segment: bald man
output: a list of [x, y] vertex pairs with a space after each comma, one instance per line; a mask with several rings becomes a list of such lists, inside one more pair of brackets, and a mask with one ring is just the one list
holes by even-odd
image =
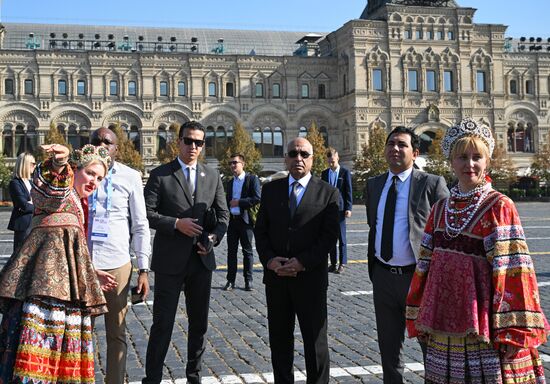
[[329, 251], [335, 246], [339, 231], [338, 206], [338, 190], [310, 174], [314, 156], [312, 145], [305, 138], [296, 138], [288, 143], [285, 161], [289, 174], [287, 178], [276, 180], [265, 185], [262, 191], [260, 208], [255, 228], [256, 245], [258, 254], [263, 265], [268, 313], [269, 336], [275, 384], [294, 383], [293, 366], [295, 320], [297, 316], [303, 338], [306, 366], [307, 384], [325, 384], [329, 382], [329, 371], [330, 367], [327, 337], [327, 297], [328, 277], [327, 264]]

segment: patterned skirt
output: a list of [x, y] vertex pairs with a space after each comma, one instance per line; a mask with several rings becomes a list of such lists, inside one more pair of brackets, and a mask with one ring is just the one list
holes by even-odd
[[62, 384], [94, 383], [94, 362], [92, 336], [91, 317], [88, 310], [83, 310], [68, 303], [49, 298], [32, 298], [23, 303], [18, 330], [19, 338], [16, 352], [14, 356], [9, 359], [10, 350], [5, 350], [0, 365], [12, 363], [13, 367], [2, 366], [0, 370], [6, 372], [13, 370], [12, 380], [5, 382], [21, 383]]
[[480, 341], [474, 337], [452, 337], [431, 334], [428, 342], [425, 366], [425, 382], [436, 384], [512, 384], [516, 383], [527, 384], [546, 384], [542, 363], [536, 349], [520, 349], [512, 359], [503, 359], [497, 350], [491, 345]]

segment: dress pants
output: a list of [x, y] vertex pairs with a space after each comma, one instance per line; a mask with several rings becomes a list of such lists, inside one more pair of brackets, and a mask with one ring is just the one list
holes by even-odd
[[212, 272], [205, 268], [198, 254], [193, 250], [184, 272], [177, 275], [155, 273], [153, 316], [153, 322], [150, 333], [146, 356], [146, 377], [141, 381], [145, 383], [161, 383], [163, 366], [170, 343], [181, 290], [183, 289], [185, 297], [186, 309], [188, 320], [188, 336], [187, 351], [188, 359], [186, 369], [187, 382], [191, 384], [199, 384], [201, 379], [201, 363], [205, 348], [205, 335], [207, 331]]
[[[338, 263], [342, 265], [347, 264], [347, 249], [346, 226], [346, 222], [345, 211], [339, 211], [339, 218], [340, 232], [338, 242], [330, 252], [330, 259], [331, 265], [336, 265], [338, 261]], [[339, 253], [339, 258], [337, 262], [337, 246]]]
[[327, 336], [327, 292], [326, 287], [318, 287], [310, 282], [300, 281], [295, 278], [282, 278], [273, 283], [266, 283], [266, 295], [268, 311], [268, 320], [270, 345], [275, 384], [283, 384], [294, 383], [293, 365], [294, 353], [294, 338], [295, 320], [297, 316], [304, 344], [304, 351], [306, 367], [307, 384], [327, 384], [329, 380], [330, 363]]
[[239, 241], [242, 247], [243, 257], [243, 274], [245, 282], [253, 282], [253, 252], [252, 248], [253, 230], [253, 226], [244, 222], [241, 216], [231, 216], [227, 232], [227, 242], [228, 246], [227, 257], [227, 263], [228, 267], [227, 278], [227, 282], [235, 283], [237, 271], [237, 257]]
[[380, 266], [376, 262], [370, 268], [374, 268], [372, 274], [373, 294], [378, 340], [382, 363], [384, 384], [398, 384], [403, 383], [404, 361], [403, 363], [402, 355], [406, 324], [406, 315], [405, 315], [407, 295], [414, 272], [402, 274], [394, 274], [390, 271]]
[[116, 290], [104, 292], [107, 304], [108, 311], [105, 315], [105, 323], [107, 347], [107, 365], [105, 381], [106, 384], [122, 384], [125, 382], [126, 368], [127, 344], [126, 335], [126, 325], [125, 318], [127, 311], [128, 294], [132, 269], [132, 265], [130, 262], [118, 268], [105, 271], [113, 275], [118, 283]]

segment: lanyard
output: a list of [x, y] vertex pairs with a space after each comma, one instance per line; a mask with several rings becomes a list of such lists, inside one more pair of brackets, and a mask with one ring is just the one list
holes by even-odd
[[[112, 184], [112, 168], [110, 168], [106, 178], [106, 191], [107, 195], [106, 204], [106, 211], [108, 212], [111, 210], [112, 204], [113, 185]], [[92, 210], [94, 214], [95, 215], [97, 207], [97, 203], [98, 189], [97, 189], [93, 192], [92, 197]]]

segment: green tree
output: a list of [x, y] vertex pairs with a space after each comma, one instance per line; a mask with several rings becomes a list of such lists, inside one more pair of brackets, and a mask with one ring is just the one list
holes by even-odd
[[[67, 142], [64, 135], [60, 132], [56, 125], [55, 121], [51, 121], [49, 129], [45, 136], [44, 141], [44, 145], [51, 144], [61, 144], [69, 148], [72, 153], [72, 146], [69, 144]], [[45, 160], [45, 153], [38, 147], [33, 155], [38, 162]]]
[[442, 131], [438, 130], [435, 134], [435, 136], [429, 148], [427, 162], [424, 168], [425, 171], [436, 175], [443, 176], [448, 184], [453, 180], [453, 174], [448, 161], [443, 152], [441, 145], [442, 140], [444, 135]]
[[117, 121], [111, 129], [115, 134], [117, 138], [118, 144], [118, 148], [117, 161], [118, 161], [124, 164], [141, 172], [144, 170], [143, 162], [142, 158], [140, 154], [135, 148], [133, 143], [128, 137]]
[[311, 171], [313, 175], [320, 177], [323, 170], [324, 170], [328, 167], [328, 163], [326, 158], [326, 154], [327, 148], [326, 148], [324, 139], [318, 129], [315, 121], [313, 120], [307, 133], [306, 138], [311, 144], [313, 148], [313, 163]]
[[219, 168], [220, 172], [224, 177], [228, 177], [232, 175], [228, 162], [232, 154], [237, 153], [242, 153], [245, 157], [245, 172], [247, 172], [258, 175], [262, 169], [261, 162], [262, 157], [260, 152], [256, 147], [251, 135], [247, 132], [242, 123], [240, 121], [236, 123], [232, 138], [229, 141], [228, 146], [218, 154]]
[[167, 163], [173, 160], [177, 157], [179, 152], [178, 143], [179, 132], [181, 125], [177, 123], [172, 123], [169, 128], [170, 138], [166, 144], [166, 148], [158, 150], [157, 156], [158, 160], [163, 164]]
[[364, 189], [368, 178], [381, 174], [387, 171], [388, 167], [384, 154], [386, 135], [386, 131], [382, 126], [375, 124], [369, 132], [368, 142], [362, 145], [361, 151], [354, 161], [354, 174], [353, 178], [354, 184], [354, 191], [356, 191], [356, 196], [360, 195]]
[[8, 187], [8, 185], [11, 180], [13, 171], [6, 164], [6, 162], [3, 155], [0, 155], [0, 188], [4, 189]]
[[490, 174], [494, 187], [504, 191], [509, 191], [510, 185], [515, 183], [517, 180], [517, 170], [512, 161], [503, 148], [502, 145], [497, 145], [494, 150], [490, 165]]
[[547, 134], [547, 142], [539, 147], [539, 149], [535, 155], [533, 163], [531, 165], [531, 169], [530, 176], [538, 178], [539, 182], [544, 182], [547, 189], [550, 184], [550, 134]]

